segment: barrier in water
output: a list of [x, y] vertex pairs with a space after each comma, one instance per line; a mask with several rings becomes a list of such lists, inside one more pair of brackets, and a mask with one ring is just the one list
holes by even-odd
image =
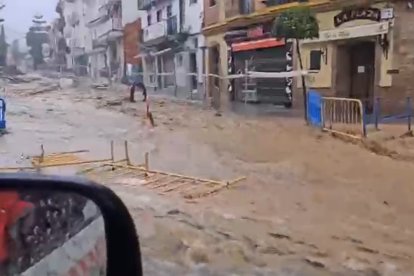
[[348, 136], [355, 138], [361, 138], [366, 136], [365, 114], [362, 101], [358, 99], [331, 97], [322, 97], [322, 104], [321, 112], [322, 120], [322, 128], [323, 130]]
[[4, 99], [0, 98], [0, 131], [6, 129], [6, 103]]

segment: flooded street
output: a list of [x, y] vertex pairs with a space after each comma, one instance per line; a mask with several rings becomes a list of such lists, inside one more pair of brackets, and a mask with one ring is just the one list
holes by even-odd
[[[414, 246], [413, 195], [414, 163], [376, 154], [362, 145], [345, 142], [305, 126], [301, 118], [277, 117], [246, 117], [229, 113], [215, 117], [215, 112], [197, 103], [191, 104], [151, 96], [151, 108], [156, 126], [151, 128], [145, 118], [145, 103], [128, 103], [128, 90], [100, 91], [86, 88], [57, 90], [34, 94], [24, 92], [23, 83], [7, 86], [5, 97], [8, 105], [7, 120], [9, 133], [0, 137], [0, 164], [4, 166], [22, 166], [28, 163], [27, 156], [39, 155], [41, 143], [47, 152], [90, 149], [89, 158], [107, 158], [110, 154], [110, 140], [115, 141], [117, 159], [123, 158], [123, 140], [129, 140], [132, 162], [142, 164], [144, 152], [150, 152], [150, 167], [171, 172], [218, 180], [231, 180], [245, 175], [247, 179], [211, 196], [189, 201], [177, 196], [161, 195], [143, 186], [124, 186], [121, 178], [115, 183], [106, 183], [123, 199], [134, 218], [141, 241], [145, 270], [148, 275], [251, 275], [414, 275]], [[51, 172], [62, 174], [75, 174], [77, 169], [59, 168]], [[412, 150], [412, 138], [402, 138], [399, 143]]]

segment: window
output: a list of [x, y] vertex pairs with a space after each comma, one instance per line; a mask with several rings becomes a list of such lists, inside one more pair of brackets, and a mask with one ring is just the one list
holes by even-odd
[[197, 49], [198, 47], [198, 38], [194, 38], [193, 41], [194, 48]]
[[209, 0], [209, 6], [211, 7], [216, 5], [216, 0]]
[[151, 20], [152, 21], [151, 15], [147, 15], [147, 22], [148, 26], [152, 24]]
[[157, 22], [160, 22], [162, 19], [162, 10], [158, 10], [156, 15], [157, 17]]
[[197, 3], [197, 0], [190, 0], [190, 5], [193, 4]]
[[312, 50], [310, 53], [310, 63], [309, 70], [320, 70], [321, 68], [321, 63], [322, 51], [318, 50]]
[[173, 6], [169, 5], [167, 7], [167, 18], [171, 17], [172, 15], [172, 7]]

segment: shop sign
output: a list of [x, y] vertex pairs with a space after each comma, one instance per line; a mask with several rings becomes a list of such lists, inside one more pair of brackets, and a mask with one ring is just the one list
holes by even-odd
[[337, 27], [346, 22], [348, 22], [354, 20], [367, 20], [378, 21], [378, 23], [381, 19], [381, 10], [376, 8], [364, 8], [360, 7], [362, 8], [351, 9], [342, 11], [334, 17], [334, 26]]
[[373, 36], [388, 33], [389, 27], [389, 22], [382, 22], [380, 23], [371, 24], [354, 27], [336, 29], [328, 30], [319, 32], [319, 39], [314, 39], [304, 40], [303, 43], [319, 42], [337, 40]]

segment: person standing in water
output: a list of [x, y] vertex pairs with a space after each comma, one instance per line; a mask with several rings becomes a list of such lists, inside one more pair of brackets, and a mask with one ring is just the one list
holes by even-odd
[[135, 92], [136, 88], [140, 89], [142, 92], [143, 98], [143, 102], [146, 102], [147, 100], [147, 93], [145, 85], [142, 82], [134, 81], [130, 88], [130, 102], [135, 102]]

